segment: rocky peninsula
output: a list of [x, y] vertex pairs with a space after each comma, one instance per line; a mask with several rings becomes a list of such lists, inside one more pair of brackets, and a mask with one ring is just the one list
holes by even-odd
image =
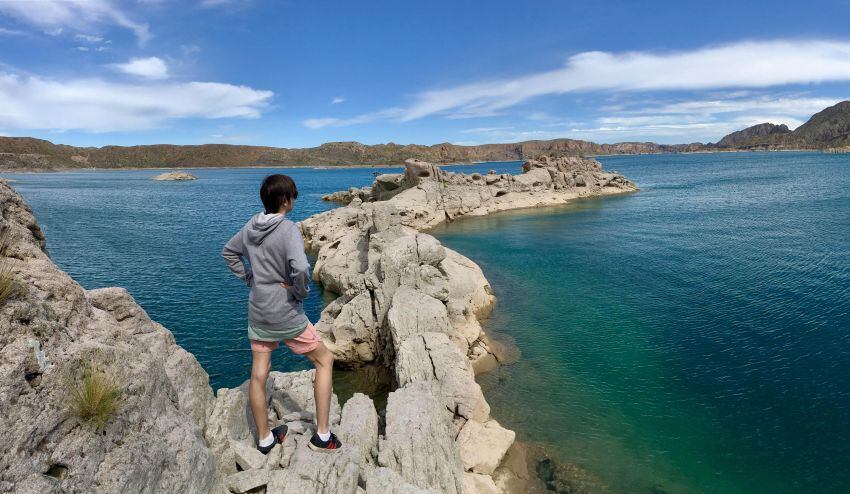
[[[253, 448], [254, 426], [246, 405], [246, 387], [212, 391], [207, 375], [194, 357], [176, 344], [170, 332], [150, 318], [121, 287], [87, 291], [52, 263], [45, 249], [45, 238], [29, 207], [9, 185], [0, 184], [5, 257], [17, 289], [0, 306], [0, 421], [8, 445], [0, 454], [0, 492], [161, 492], [484, 493], [517, 491], [530, 474], [504, 459], [516, 436], [496, 422], [474, 376], [499, 364], [498, 346], [487, 339], [479, 322], [495, 305], [494, 293], [478, 265], [442, 244], [424, 231], [444, 221], [510, 209], [561, 204], [578, 198], [636, 191], [636, 186], [617, 173], [606, 173], [595, 160], [563, 157], [528, 161], [519, 175], [449, 173], [430, 163], [408, 159], [403, 173], [378, 176], [372, 186], [332, 196], [349, 204], [311, 217], [300, 224], [307, 248], [318, 254], [313, 276], [338, 297], [325, 308], [316, 326], [340, 365], [353, 367], [369, 364], [385, 369], [395, 383], [384, 410], [378, 410], [370, 397], [357, 393], [341, 407], [335, 396], [331, 412], [333, 428], [347, 447], [332, 456], [306, 448], [313, 422], [312, 372], [272, 373], [268, 391], [269, 418], [288, 425], [292, 433], [266, 457]], [[67, 390], [93, 359], [109, 364], [120, 386], [121, 405], [101, 430], [81, 420], [68, 407]]]

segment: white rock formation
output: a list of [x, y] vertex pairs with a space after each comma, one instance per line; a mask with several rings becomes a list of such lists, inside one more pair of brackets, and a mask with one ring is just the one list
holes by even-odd
[[[489, 313], [496, 299], [479, 266], [460, 254], [442, 246], [435, 238], [421, 231], [462, 216], [476, 216], [502, 210], [560, 204], [577, 198], [634, 191], [637, 187], [620, 175], [603, 172], [598, 161], [575, 158], [544, 159], [523, 164], [521, 175], [471, 174], [450, 173], [423, 161], [407, 160], [404, 174], [379, 175], [372, 186], [330, 194], [326, 200], [349, 201], [349, 205], [310, 217], [300, 224], [307, 246], [318, 254], [313, 276], [339, 297], [326, 307], [316, 327], [340, 364], [355, 366], [376, 361], [390, 370], [399, 388], [389, 395], [385, 433], [378, 447], [378, 464], [397, 473], [403, 481], [421, 489], [436, 489], [441, 492], [494, 492], [493, 474], [516, 435], [489, 418], [490, 409], [474, 377], [475, 370], [491, 370], [498, 360], [478, 321]], [[382, 482], [394, 474], [370, 474]]]
[[157, 181], [179, 181], [196, 180], [197, 177], [188, 173], [184, 172], [167, 172], [160, 174], [153, 177], [150, 179]]

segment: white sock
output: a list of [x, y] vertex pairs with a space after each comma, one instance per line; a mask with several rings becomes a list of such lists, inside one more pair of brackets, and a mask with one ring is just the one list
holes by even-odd
[[317, 431], [317, 433], [320, 439], [324, 442], [328, 441], [330, 438], [331, 433], [329, 428], [327, 432], [326, 433], [322, 433]]
[[264, 448], [269, 446], [273, 444], [274, 442], [274, 437], [273, 435], [270, 431], [268, 435], [266, 438], [260, 440], [259, 442], [259, 446]]

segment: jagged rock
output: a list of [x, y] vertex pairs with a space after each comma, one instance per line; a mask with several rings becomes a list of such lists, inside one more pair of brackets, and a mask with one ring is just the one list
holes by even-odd
[[233, 451], [237, 465], [244, 470], [258, 469], [264, 466], [266, 462], [266, 456], [261, 453], [253, 444], [239, 441], [234, 441], [230, 440], [230, 447]]
[[345, 404], [342, 410], [342, 415], [338, 433], [339, 437], [352, 449], [358, 449], [365, 460], [371, 460], [371, 451], [377, 446], [378, 438], [378, 415], [373, 401], [368, 397], [360, 393], [355, 393]]
[[[270, 372], [269, 382], [271, 387], [266, 396], [271, 396], [271, 404], [280, 418], [297, 412], [302, 417], [315, 416], [315, 405], [313, 387], [313, 383], [315, 376], [315, 370], [307, 370], [305, 371], [284, 373], [275, 371]], [[340, 405], [337, 397], [334, 393], [331, 400], [330, 413], [330, 426], [339, 425], [340, 417]]]
[[312, 423], [308, 423], [303, 421], [292, 421], [290, 422], [286, 422], [289, 432], [296, 434], [306, 434], [315, 432], [315, 427]]
[[240, 441], [250, 440], [251, 434], [245, 414], [245, 403], [247, 399], [239, 388], [233, 389], [222, 388], [218, 391], [211, 414], [208, 418], [205, 436], [207, 442], [215, 454], [218, 471], [224, 474], [236, 473], [236, 456], [230, 447], [231, 440]]
[[439, 332], [448, 334], [453, 331], [449, 321], [446, 306], [439, 300], [408, 286], [401, 286], [395, 293], [388, 315], [388, 327], [397, 351], [399, 346], [410, 336], [427, 332]]
[[492, 474], [502, 460], [506, 452], [514, 442], [515, 432], [502, 427], [494, 420], [490, 420], [483, 424], [475, 420], [469, 420], [462, 428], [457, 440], [461, 456], [465, 469], [477, 473], [488, 475]]
[[406, 339], [399, 347], [395, 364], [396, 378], [400, 386], [419, 381], [435, 381], [438, 392], [437, 396], [448, 410], [457, 415], [466, 418], [474, 418], [484, 422], [489, 416], [490, 408], [483, 396], [480, 387], [474, 380], [474, 374], [468, 361], [453, 342], [446, 335], [439, 333], [425, 332]]
[[315, 452], [308, 448], [309, 435], [289, 434], [286, 442], [292, 444], [292, 450], [286, 462], [280, 461], [285, 471], [274, 471], [266, 492], [310, 492], [349, 493], [354, 492], [367, 466], [372, 463], [371, 452], [378, 440], [378, 417], [372, 400], [361, 394], [355, 394], [346, 404], [342, 411], [341, 421], [335, 430], [343, 444], [343, 449], [333, 453]]
[[302, 411], [297, 411], [283, 415], [280, 419], [285, 422], [294, 421], [310, 421], [314, 420], [315, 416], [314, 412]]
[[15, 494], [35, 494], [56, 493], [61, 492], [60, 487], [60, 481], [54, 477], [42, 474], [33, 474], [14, 484], [9, 483], [8, 488], [4, 491], [10, 491], [14, 488]]
[[283, 444], [276, 444], [268, 454], [266, 454], [262, 468], [269, 470], [278, 468], [283, 454]]
[[487, 347], [480, 339], [470, 350], [472, 367], [475, 375], [488, 372], [496, 368], [499, 362], [495, 354], [489, 351]]
[[464, 490], [465, 494], [498, 494], [499, 491], [492, 477], [485, 475], [466, 472], [464, 474]]
[[377, 322], [375, 317], [372, 293], [365, 291], [352, 298], [346, 297], [339, 297], [329, 304], [323, 312], [319, 322], [315, 326], [318, 332], [323, 338], [327, 347], [334, 353], [335, 358], [342, 363], [352, 362], [357, 363], [370, 362], [374, 360], [378, 351], [377, 346]]
[[450, 296], [448, 281], [443, 273], [435, 266], [428, 264], [422, 265], [409, 265], [402, 268], [399, 281], [400, 285], [406, 285], [414, 288], [428, 296], [443, 302], [447, 302]]
[[269, 470], [249, 470], [247, 471], [238, 472], [227, 477], [226, 482], [230, 491], [237, 494], [241, 494], [266, 485], [269, 481]]
[[439, 268], [445, 275], [448, 285], [450, 300], [457, 301], [457, 305], [461, 307], [461, 314], [468, 313], [480, 318], [487, 317], [495, 302], [495, 296], [481, 269], [473, 262], [464, 256], [450, 249], [446, 249], [446, 258], [439, 263]]
[[379, 201], [385, 201], [404, 189], [402, 187], [405, 178], [404, 174], [384, 174], [376, 177], [373, 185], [371, 189], [371, 193], [372, 197]]
[[287, 468], [291, 461], [291, 459], [295, 452], [297, 446], [295, 440], [296, 435], [294, 433], [287, 435], [282, 445], [282, 450], [280, 458], [278, 465], [282, 468]]
[[441, 492], [435, 489], [425, 488], [419, 487], [407, 482], [396, 472], [388, 468], [380, 467], [367, 472], [366, 479], [366, 494], [438, 494]]
[[515, 182], [524, 185], [530, 189], [544, 189], [549, 187], [552, 182], [551, 176], [547, 170], [542, 168], [536, 168], [515, 177]]
[[422, 488], [434, 488], [443, 493], [462, 493], [463, 473], [457, 448], [451, 430], [451, 414], [437, 398], [438, 392], [434, 383], [419, 381], [407, 385], [389, 395], [386, 411], [386, 425], [384, 439], [380, 441], [378, 461], [379, 465], [397, 471], [406, 482]]

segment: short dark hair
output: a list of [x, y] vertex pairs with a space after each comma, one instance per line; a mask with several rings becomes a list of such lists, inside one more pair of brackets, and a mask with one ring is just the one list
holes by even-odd
[[267, 214], [279, 213], [282, 204], [297, 198], [298, 194], [296, 185], [292, 178], [286, 175], [280, 174], [274, 174], [266, 177], [263, 181], [260, 190], [260, 197]]

